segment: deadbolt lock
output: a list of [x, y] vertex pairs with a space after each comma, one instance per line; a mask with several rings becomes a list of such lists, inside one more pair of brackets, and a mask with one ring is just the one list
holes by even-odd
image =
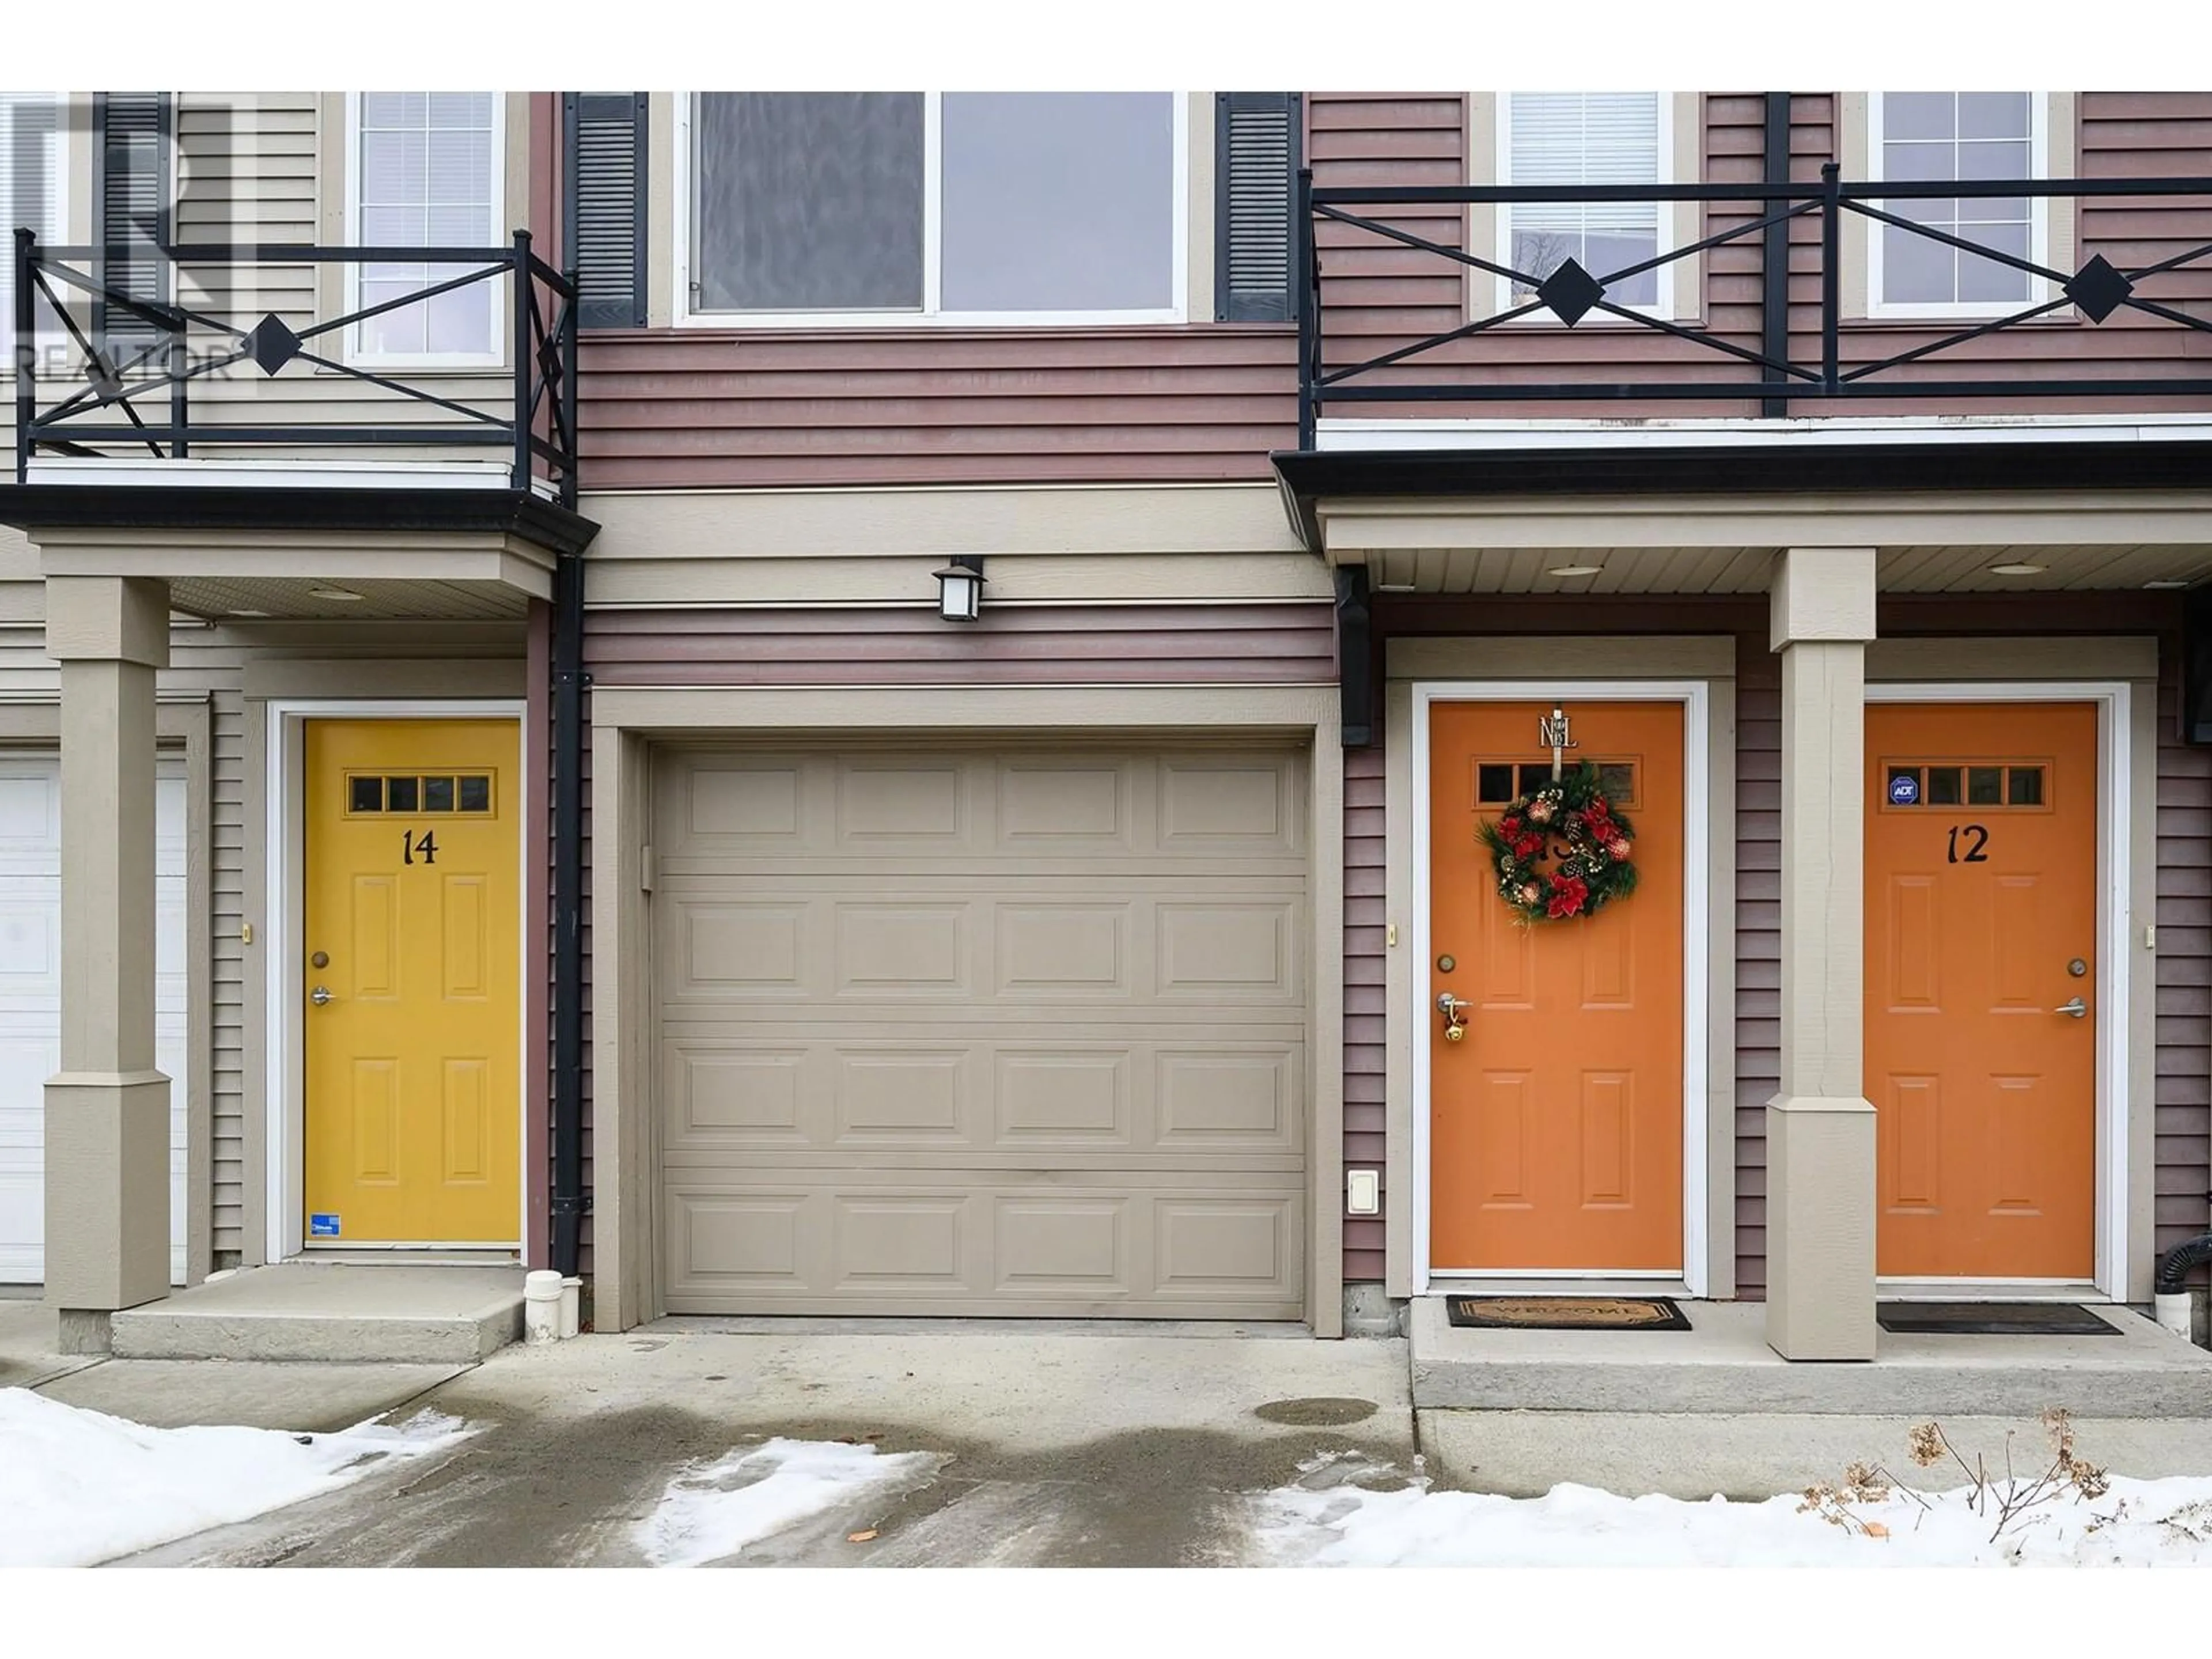
[[1455, 969], [1455, 959], [1449, 955], [1441, 955], [1437, 961], [1437, 971], [1443, 973], [1450, 973]]
[[326, 969], [329, 964], [329, 957], [326, 952], [317, 951], [311, 955], [310, 961], [311, 966], [318, 969]]
[[2069, 962], [2067, 970], [2069, 975], [2075, 977], [2082, 976], [2087, 974], [2087, 965], [2085, 960], [2076, 957]]

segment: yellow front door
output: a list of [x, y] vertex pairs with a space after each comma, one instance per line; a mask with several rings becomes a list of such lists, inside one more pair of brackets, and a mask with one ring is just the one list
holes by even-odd
[[306, 1020], [305, 1206], [308, 1244], [520, 1243], [520, 768], [516, 726], [509, 720], [322, 720], [306, 725], [305, 919], [298, 972]]

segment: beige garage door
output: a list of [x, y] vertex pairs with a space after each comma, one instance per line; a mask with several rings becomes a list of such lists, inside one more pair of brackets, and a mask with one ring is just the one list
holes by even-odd
[[1309, 818], [1301, 756], [1195, 747], [1148, 752], [858, 750], [846, 753], [663, 751], [655, 773], [653, 936], [666, 1305], [672, 1312], [1297, 1317], [1303, 1314], [1306, 1157]]

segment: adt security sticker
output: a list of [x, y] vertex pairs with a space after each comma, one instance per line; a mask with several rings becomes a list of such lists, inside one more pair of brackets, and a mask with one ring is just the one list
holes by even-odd
[[335, 1238], [341, 1236], [341, 1217], [337, 1213], [311, 1213], [309, 1219], [309, 1237]]
[[1910, 806], [1917, 803], [1921, 793], [1918, 778], [1911, 774], [1904, 774], [1891, 778], [1888, 787], [1888, 797], [1892, 805], [1900, 806]]

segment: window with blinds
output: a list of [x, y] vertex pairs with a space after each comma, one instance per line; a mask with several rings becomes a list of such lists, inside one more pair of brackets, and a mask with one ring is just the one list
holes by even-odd
[[64, 197], [66, 143], [64, 136], [65, 94], [58, 93], [0, 93], [0, 348], [13, 347], [15, 307], [13, 231], [19, 227], [30, 228], [45, 243], [62, 240], [66, 223]]
[[[369, 247], [454, 246], [489, 249], [505, 242], [501, 225], [503, 191], [501, 94], [489, 92], [358, 94], [352, 187], [355, 240]], [[500, 355], [499, 283], [483, 281], [372, 317], [356, 325], [352, 352], [362, 358], [495, 363]], [[471, 268], [396, 259], [362, 265], [350, 308], [371, 308], [463, 275]]]
[[[1501, 182], [1516, 186], [1656, 184], [1665, 181], [1664, 95], [1657, 92], [1570, 93], [1505, 94], [1501, 149]], [[1589, 204], [1510, 204], [1500, 209], [1507, 262], [1519, 274], [1510, 287], [1513, 305], [1530, 301], [1536, 286], [1571, 257], [1602, 283], [1614, 271], [1656, 257], [1660, 250], [1661, 204], [1651, 203]], [[1662, 270], [1653, 268], [1607, 283], [1607, 299], [1616, 304], [1651, 308], [1662, 301]]]

